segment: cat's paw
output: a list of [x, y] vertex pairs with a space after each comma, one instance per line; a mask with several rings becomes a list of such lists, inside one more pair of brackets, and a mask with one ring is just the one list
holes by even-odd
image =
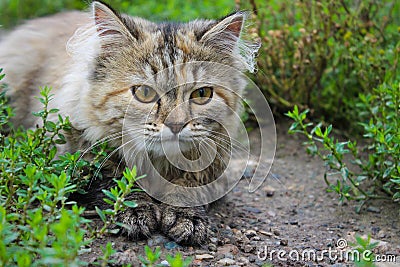
[[134, 208], [129, 208], [124, 211], [117, 214], [117, 221], [123, 225], [121, 228], [120, 234], [125, 235], [134, 240], [144, 238], [148, 238], [155, 232], [159, 229], [159, 224], [161, 217], [161, 213], [158, 206], [153, 203], [144, 203]]
[[205, 212], [204, 208], [200, 207], [188, 208], [182, 208], [170, 206], [164, 206], [162, 213], [161, 220], [161, 228], [164, 234], [175, 241], [182, 244], [200, 245], [206, 242], [208, 238], [208, 226], [209, 222]]

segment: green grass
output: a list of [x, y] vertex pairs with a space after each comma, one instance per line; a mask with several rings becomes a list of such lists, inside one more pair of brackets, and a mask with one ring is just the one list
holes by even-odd
[[[164, 1], [157, 1], [139, 0], [135, 1], [117, 0], [109, 0], [104, 2], [109, 3], [115, 10], [135, 16], [140, 16], [151, 20], [158, 21], [166, 20], [185, 21], [198, 18], [217, 18], [222, 17], [234, 11], [235, 7], [234, 1], [230, 0], [223, 0], [213, 1], [209, 0], [201, 1], [170, 0]], [[88, 7], [88, 1], [78, 0], [45, 0], [41, 1], [33, 0], [1, 0], [0, 5], [1, 14], [0, 19], [0, 24], [7, 28], [15, 25], [23, 20], [46, 15], [55, 13], [61, 11], [76, 9], [84, 10]]]

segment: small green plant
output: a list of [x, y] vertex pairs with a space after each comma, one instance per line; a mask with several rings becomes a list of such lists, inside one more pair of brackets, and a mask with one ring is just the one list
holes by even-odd
[[[161, 255], [161, 250], [158, 246], [154, 251], [150, 248], [151, 247], [145, 246], [144, 251], [145, 249], [145, 258], [139, 255], [139, 259], [142, 263], [144, 267], [155, 267], [166, 266], [159, 263]], [[189, 258], [184, 259], [181, 253], [177, 253], [175, 256], [167, 255], [166, 254], [166, 259], [169, 264], [169, 266], [174, 267], [188, 267], [192, 261], [192, 260], [193, 259]]]
[[[297, 106], [285, 115], [295, 120], [289, 129], [289, 133], [300, 133], [308, 139], [305, 143], [309, 154], [319, 156], [325, 163], [328, 169], [324, 176], [329, 191], [338, 192], [340, 201], [355, 199], [362, 201], [359, 210], [366, 200], [380, 198], [386, 199], [391, 198], [396, 202], [400, 200], [400, 130], [399, 126], [400, 110], [400, 84], [396, 82], [392, 84], [382, 84], [375, 89], [372, 94], [361, 95], [357, 107], [363, 117], [368, 118], [366, 122], [359, 123], [363, 126], [367, 145], [364, 152], [355, 141], [340, 142], [332, 136], [332, 124], [323, 129], [321, 123], [315, 126], [312, 122], [306, 122], [308, 109], [300, 113]], [[329, 180], [331, 176], [339, 176], [334, 183]], [[350, 159], [345, 157], [350, 155]]]
[[379, 242], [375, 242], [371, 243], [371, 237], [369, 234], [364, 240], [361, 236], [356, 236], [356, 243], [351, 243], [350, 245], [357, 251], [359, 256], [361, 256], [357, 259], [353, 259], [354, 261], [355, 266], [360, 267], [371, 267], [375, 266], [374, 262], [375, 258], [375, 256], [373, 252], [373, 249], [377, 247], [378, 243]]
[[182, 254], [178, 253], [175, 256], [167, 255], [166, 260], [167, 258], [167, 261], [170, 265], [172, 267], [188, 267], [192, 261], [192, 259], [190, 258], [183, 259]]
[[[14, 111], [7, 105], [7, 100], [4, 92], [0, 92], [0, 266], [83, 266], [88, 264], [80, 259], [79, 255], [85, 252], [85, 247], [90, 245], [95, 238], [108, 233], [114, 233], [118, 229], [111, 229], [111, 225], [126, 227], [116, 220], [116, 214], [127, 208], [136, 208], [136, 203], [130, 200], [128, 195], [141, 190], [135, 187], [137, 180], [142, 178], [136, 176], [136, 168], [130, 169], [126, 168], [121, 179], [114, 179], [116, 186], [102, 190], [106, 197], [103, 201], [111, 207], [103, 210], [96, 207], [97, 212], [103, 223], [103, 227], [91, 229], [90, 221], [83, 216], [85, 210], [67, 199], [71, 193], [85, 193], [85, 188], [91, 176], [101, 178], [100, 169], [105, 160], [110, 149], [106, 144], [100, 144], [92, 149], [91, 162], [84, 159], [79, 151], [73, 154], [67, 153], [56, 157], [58, 145], [66, 142], [64, 134], [70, 130], [69, 119], [56, 114], [58, 109], [48, 109], [48, 104], [52, 99], [51, 90], [46, 87], [41, 89], [39, 101], [43, 104], [43, 110], [33, 114], [40, 119], [43, 126], [32, 130], [14, 129], [10, 121]], [[113, 262], [112, 256], [115, 252], [110, 242], [103, 249], [103, 253], [94, 264], [102, 266], [107, 266]], [[171, 267], [189, 266], [190, 259], [184, 259], [178, 254], [173, 257], [166, 255]], [[147, 266], [157, 266], [152, 264], [159, 260], [161, 253], [159, 248], [154, 252], [146, 246]], [[49, 117], [54, 115], [57, 119], [56, 123]], [[0, 72], [0, 80], [4, 77]]]
[[[58, 109], [48, 109], [48, 104], [52, 99], [51, 90], [46, 87], [41, 90], [39, 100], [43, 105], [43, 110], [33, 114], [40, 119], [43, 126], [28, 130], [14, 129], [10, 121], [14, 111], [7, 105], [7, 100], [3, 91], [0, 95], [0, 232], [0, 266], [40, 266], [44, 265], [59, 266], [78, 266], [86, 264], [79, 259], [79, 255], [98, 233], [88, 231], [90, 228], [89, 221], [83, 217], [84, 209], [79, 207], [67, 199], [70, 194], [76, 192], [84, 192], [84, 188], [89, 178], [97, 172], [106, 154], [104, 145], [97, 149], [93, 161], [89, 162], [81, 158], [80, 153], [71, 154], [67, 153], [56, 158], [57, 146], [66, 142], [64, 134], [70, 130], [69, 119], [56, 114]], [[115, 196], [120, 199], [130, 192], [136, 176], [135, 171], [125, 170], [123, 178], [114, 180], [121, 189]], [[107, 260], [113, 252], [108, 245], [102, 260]], [[121, 203], [117, 200], [114, 209], [115, 213], [121, 210]], [[122, 201], [123, 205], [134, 206], [132, 202]], [[116, 221], [109, 221], [105, 221], [105, 227]], [[50, 120], [50, 115], [58, 120]], [[98, 234], [102, 234], [106, 231], [102, 229]], [[113, 188], [108, 194], [115, 193]], [[5, 75], [0, 75], [1, 80]]]
[[157, 247], [154, 251], [149, 247], [147, 246], [146, 245], [144, 249], [146, 258], [139, 256], [139, 260], [141, 261], [144, 266], [149, 267], [158, 266], [160, 266], [156, 264], [159, 260], [161, 255], [161, 251], [160, 247]]
[[123, 177], [120, 179], [114, 179], [117, 185], [109, 190], [105, 189], [102, 190], [106, 196], [103, 200], [112, 207], [105, 210], [102, 210], [96, 207], [96, 211], [100, 217], [104, 224], [102, 228], [97, 233], [102, 234], [106, 232], [106, 230], [113, 231], [109, 229], [110, 225], [115, 224], [122, 227], [126, 227], [125, 225], [116, 221], [116, 217], [117, 213], [124, 211], [126, 207], [130, 208], [134, 208], [138, 205], [134, 201], [126, 200], [127, 195], [133, 192], [139, 192], [143, 190], [137, 188], [133, 188], [137, 181], [145, 176], [136, 177], [136, 166], [131, 171], [128, 167], [123, 173]]

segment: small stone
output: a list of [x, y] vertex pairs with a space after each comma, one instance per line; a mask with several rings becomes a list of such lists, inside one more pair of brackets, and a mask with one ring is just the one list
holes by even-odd
[[250, 261], [248, 261], [250, 260], [244, 257], [240, 257], [236, 260], [239, 262], [245, 264], [243, 265], [248, 265]]
[[170, 266], [168, 262], [169, 261], [163, 260], [160, 264], [163, 266]]
[[253, 237], [257, 235], [256, 231], [252, 230], [247, 230], [245, 233], [245, 235], [249, 238]]
[[227, 258], [224, 258], [222, 259], [218, 261], [217, 260], [217, 265], [220, 266], [225, 266], [234, 265], [236, 263], [235, 260]]
[[244, 207], [245, 210], [250, 212], [258, 214], [261, 213], [261, 210], [257, 208], [251, 207]]
[[274, 231], [273, 229], [273, 234], [277, 236], [281, 235], [280, 234], [280, 232], [279, 231], [275, 229]]
[[208, 248], [209, 250], [214, 252], [217, 251], [217, 247], [214, 243], [210, 243], [209, 245], [208, 243]]
[[285, 246], [289, 245], [288, 244], [288, 240], [284, 239], [280, 240], [280, 245]]
[[221, 254], [223, 255], [227, 253], [231, 253], [235, 255], [239, 253], [239, 251], [238, 247], [232, 244], [227, 244], [221, 247], [218, 247], [217, 252], [218, 250], [217, 254]]
[[249, 257], [249, 262], [253, 263], [254, 262], [256, 261], [256, 257], [252, 255]]
[[213, 255], [207, 254], [198, 254], [200, 255], [196, 255], [195, 258], [197, 260], [206, 260], [213, 259], [214, 257]]
[[234, 259], [234, 257], [232, 253], [225, 253], [224, 256], [224, 258], [233, 259]]
[[260, 230], [259, 233], [269, 237], [273, 236], [273, 233], [272, 232], [268, 232], [263, 230]]
[[298, 225], [298, 221], [289, 221], [289, 224], [292, 225]]
[[244, 178], [248, 179], [253, 177], [255, 169], [254, 171], [254, 168], [248, 167], [247, 167], [244, 172], [243, 174], [243, 178]]
[[255, 248], [253, 246], [249, 245], [245, 245], [244, 247], [244, 251], [245, 253], [249, 253], [253, 251]]
[[276, 212], [272, 211], [273, 210], [268, 210], [267, 213], [270, 217], [275, 217], [276, 216]]
[[262, 189], [265, 191], [267, 197], [271, 197], [273, 196], [275, 192], [275, 188], [274, 188], [270, 186], [266, 186]]
[[211, 243], [218, 243], [218, 238], [213, 237], [211, 238], [210, 239]]
[[379, 231], [378, 236], [380, 238], [385, 238], [386, 237], [386, 233], [382, 231]]
[[151, 236], [153, 237], [147, 240], [147, 245], [150, 247], [160, 246], [162, 244], [166, 242], [168, 242], [168, 241], [164, 236], [160, 235], [153, 235], [155, 236]]
[[169, 250], [179, 247], [180, 247], [176, 242], [171, 241], [166, 243], [165, 242], [164, 247]]
[[376, 213], [380, 213], [381, 212], [380, 208], [372, 206], [369, 206], [367, 209], [368, 212]]
[[119, 266], [128, 264], [134, 261], [137, 257], [136, 253], [132, 250], [134, 249], [129, 249], [123, 252], [118, 252], [114, 254], [109, 258], [114, 261], [115, 264]]
[[259, 241], [262, 239], [258, 236], [255, 236], [251, 238], [251, 240], [255, 241]]

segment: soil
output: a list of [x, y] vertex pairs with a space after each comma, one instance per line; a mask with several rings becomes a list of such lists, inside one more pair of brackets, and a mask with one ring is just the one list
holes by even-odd
[[[350, 245], [356, 235], [365, 236], [369, 234], [379, 245], [374, 250], [375, 254], [396, 256], [397, 263], [379, 263], [378, 266], [400, 266], [400, 212], [399, 205], [388, 201], [373, 201], [364, 206], [360, 213], [355, 213], [356, 202], [350, 202], [340, 205], [336, 194], [326, 192], [327, 187], [323, 179], [324, 166], [321, 160], [307, 156], [302, 145], [303, 140], [297, 136], [287, 134], [288, 124], [282, 123], [277, 126], [277, 152], [273, 163], [272, 174], [256, 192], [250, 194], [247, 189], [248, 183], [247, 179], [242, 179], [224, 202], [211, 209], [209, 213], [212, 223], [211, 229], [215, 234], [210, 243], [200, 247], [189, 247], [181, 246], [160, 235], [155, 235], [150, 240], [131, 241], [121, 236], [109, 236], [95, 241], [87, 254], [82, 256], [86, 261], [93, 262], [102, 254], [101, 250], [109, 240], [117, 252], [113, 257], [116, 266], [129, 263], [133, 266], [141, 266], [138, 255], [144, 256], [144, 246], [148, 245], [152, 248], [159, 246], [162, 251], [161, 261], [163, 265], [168, 266], [164, 258], [166, 254], [174, 255], [178, 252], [193, 259], [192, 266], [352, 266], [351, 261], [347, 261], [345, 252], [352, 251]], [[312, 253], [307, 257], [306, 251], [313, 251], [318, 258], [314, 258]], [[330, 250], [332, 257], [327, 256]]]

